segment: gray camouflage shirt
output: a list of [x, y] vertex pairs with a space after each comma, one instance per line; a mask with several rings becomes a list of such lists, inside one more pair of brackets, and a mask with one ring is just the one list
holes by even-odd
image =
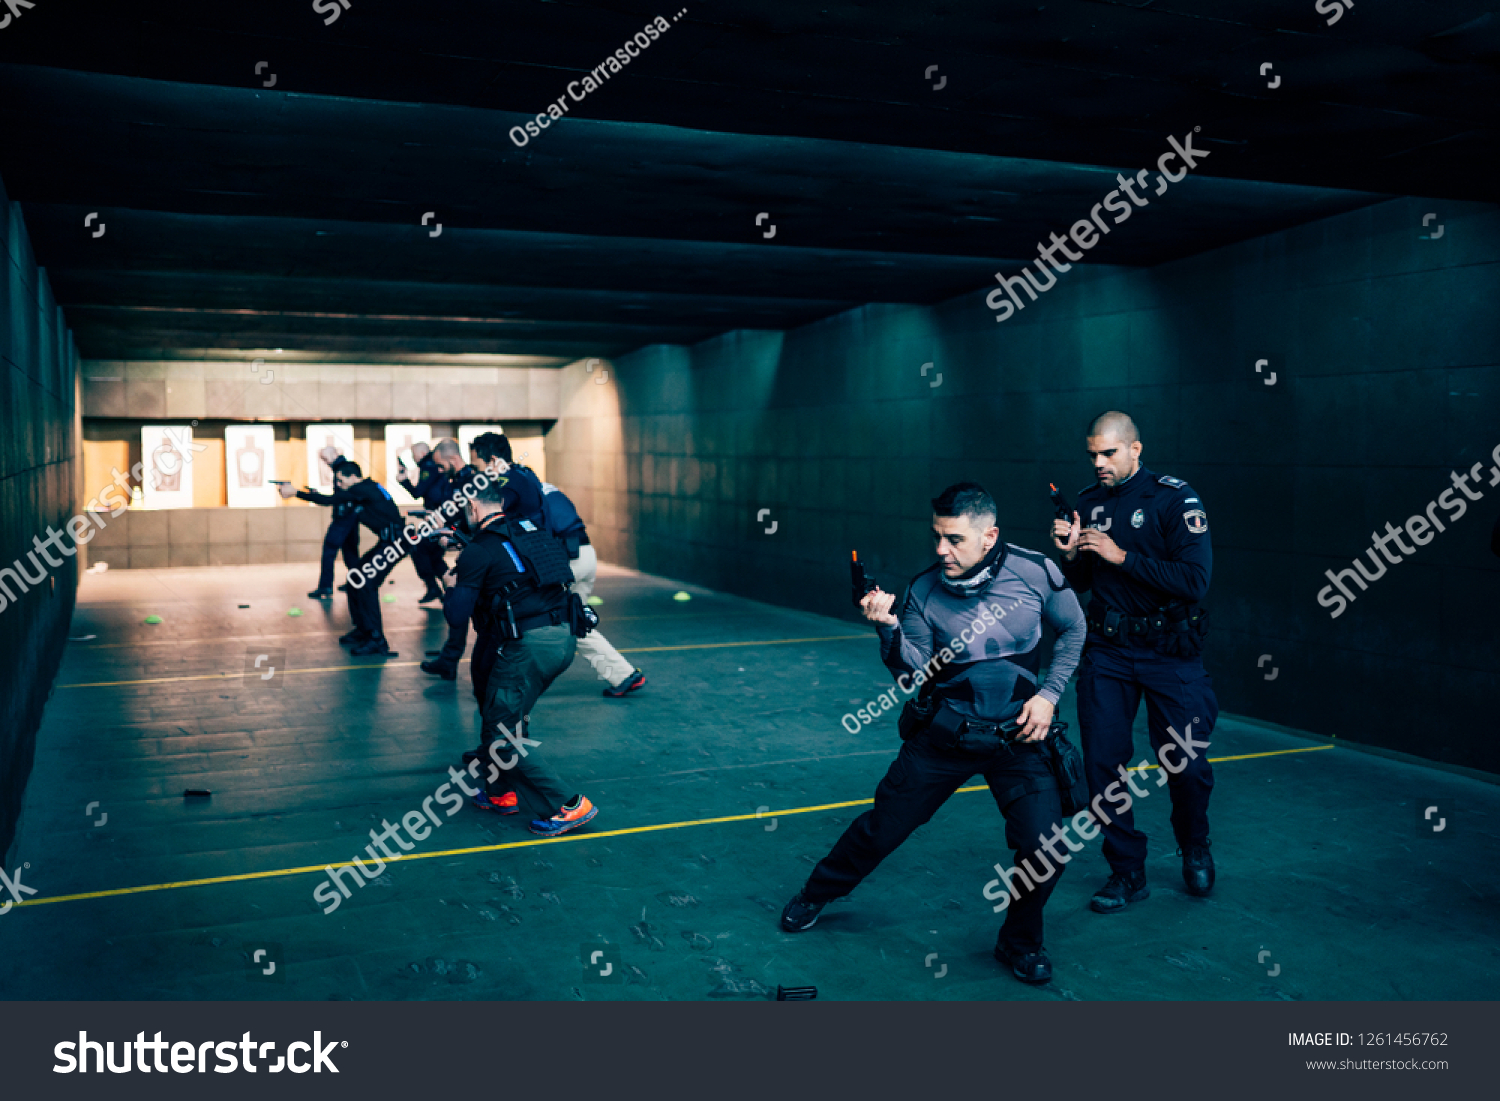
[[[995, 580], [974, 595], [960, 596], [943, 586], [939, 563], [913, 578], [899, 613], [900, 627], [878, 626], [882, 658], [903, 689], [936, 676], [942, 682], [933, 693], [966, 718], [1002, 723], [1014, 717], [1030, 695], [1039, 694], [1056, 706], [1080, 658], [1088, 629], [1078, 599], [1052, 561], [1038, 553], [1006, 543], [995, 565]], [[1045, 682], [1038, 685], [1043, 622], [1059, 632]]]

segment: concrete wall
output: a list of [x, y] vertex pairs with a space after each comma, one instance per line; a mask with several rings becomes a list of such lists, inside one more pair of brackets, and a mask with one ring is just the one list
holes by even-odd
[[787, 333], [737, 332], [691, 347], [650, 347], [611, 364], [609, 382], [597, 385], [579, 363], [563, 370], [559, 422], [547, 440], [554, 480], [574, 496], [605, 559], [808, 610], [848, 615], [848, 551], [857, 547], [887, 588], [899, 587], [930, 560], [925, 531], [929, 498], [951, 481], [978, 479], [998, 498], [1003, 538], [1034, 548], [1047, 547], [1049, 480], [1073, 497], [1091, 478], [1081, 444], [1088, 417], [1112, 405], [1132, 411], [1142, 428], [1148, 466], [1189, 480], [1205, 500], [1216, 554], [1209, 663], [1226, 710], [1462, 765], [1500, 772], [1500, 563], [1487, 549], [1500, 489], [1481, 484], [1484, 500], [1375, 583], [1336, 619], [1316, 600], [1329, 570], [1347, 568], [1388, 521], [1400, 525], [1451, 486], [1450, 474], [1481, 462], [1486, 483], [1500, 437], [1500, 214], [1493, 206], [1402, 199], [1138, 272], [1102, 272], [1076, 267], [1037, 301], [1000, 325], [977, 293], [933, 307], [865, 307]]
[[[111, 569], [221, 566], [297, 562], [318, 563], [330, 513], [327, 509], [305, 504], [298, 508], [234, 509], [230, 508], [200, 508], [150, 511], [129, 509], [109, 521], [88, 546], [88, 563], [107, 562]], [[373, 536], [362, 533], [364, 550], [373, 545]], [[316, 582], [316, 568], [309, 575], [309, 587]]]
[[[11, 846], [22, 795], [32, 766], [36, 729], [65, 644], [76, 588], [76, 558], [63, 556], [62, 564], [33, 585], [4, 570], [33, 550], [33, 537], [47, 538], [49, 525], [60, 530], [75, 513], [81, 478], [77, 352], [60, 309], [54, 302], [45, 272], [36, 266], [19, 207], [9, 202], [0, 184], [0, 338], [0, 586], [0, 706], [6, 718], [0, 726], [0, 863]], [[26, 562], [27, 573], [36, 578], [37, 568]]]
[[377, 366], [276, 363], [273, 358], [262, 362], [86, 361], [84, 373], [84, 416], [137, 419], [149, 423], [191, 418], [278, 420], [441, 420], [471, 422], [495, 420], [550, 420], [557, 415], [558, 371], [548, 368]]

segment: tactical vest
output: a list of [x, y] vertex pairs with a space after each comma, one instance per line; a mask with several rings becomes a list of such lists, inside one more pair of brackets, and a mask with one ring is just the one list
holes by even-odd
[[505, 638], [519, 638], [528, 627], [530, 620], [518, 620], [514, 612], [514, 604], [529, 594], [553, 590], [559, 595], [568, 594], [573, 577], [566, 551], [558, 539], [525, 518], [487, 526], [481, 534], [501, 540], [503, 547], [519, 574], [493, 592], [483, 606], [489, 626], [499, 630]]

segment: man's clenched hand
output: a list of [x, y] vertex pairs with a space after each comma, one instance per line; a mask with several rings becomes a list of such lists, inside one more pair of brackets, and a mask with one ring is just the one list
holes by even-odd
[[899, 619], [890, 612], [895, 599], [895, 594], [885, 592], [877, 588], [864, 596], [860, 603], [860, 607], [866, 619], [873, 623], [894, 627], [899, 625]]
[[1075, 510], [1071, 521], [1060, 519], [1054, 520], [1051, 534], [1055, 546], [1063, 553], [1066, 560], [1071, 561], [1076, 558], [1079, 543], [1080, 531], [1080, 516]]
[[1090, 551], [1111, 564], [1119, 565], [1123, 563], [1126, 557], [1126, 552], [1116, 544], [1112, 538], [1098, 529], [1089, 528], [1083, 531], [1078, 538], [1078, 549], [1082, 551]]
[[1026, 702], [1018, 716], [1018, 720], [1022, 725], [1016, 736], [1016, 741], [1027, 742], [1043, 741], [1047, 737], [1055, 710], [1054, 705], [1041, 695], [1033, 695]]

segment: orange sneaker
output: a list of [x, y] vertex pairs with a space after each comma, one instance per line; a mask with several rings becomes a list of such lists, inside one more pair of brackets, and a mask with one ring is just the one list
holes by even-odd
[[530, 833], [541, 836], [558, 836], [582, 826], [592, 820], [597, 815], [597, 808], [583, 795], [576, 795], [561, 808], [557, 814], [546, 820], [533, 820], [530, 826]]
[[490, 811], [504, 815], [511, 815], [519, 813], [518, 797], [516, 792], [512, 791], [499, 796], [492, 797], [482, 791], [472, 796], [471, 802], [480, 809]]

